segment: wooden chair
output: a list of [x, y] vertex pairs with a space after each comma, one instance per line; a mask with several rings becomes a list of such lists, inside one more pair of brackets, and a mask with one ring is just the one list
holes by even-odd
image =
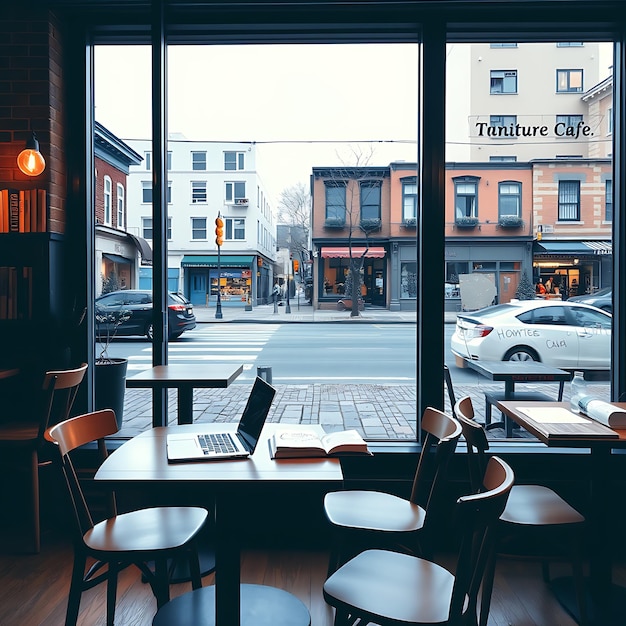
[[[556, 493], [547, 487], [538, 485], [514, 485], [506, 506], [501, 516], [498, 531], [498, 540], [502, 541], [505, 535], [518, 534], [524, 530], [534, 532], [533, 538], [538, 538], [537, 531], [546, 536], [551, 532], [549, 539], [551, 545], [565, 538], [569, 546], [569, 552], [573, 568], [577, 599], [581, 618], [580, 624], [586, 624], [586, 606], [584, 592], [582, 561], [579, 547], [582, 543], [585, 518]], [[468, 451], [470, 478], [473, 488], [477, 487], [482, 469], [485, 465], [489, 444], [483, 427], [474, 420], [474, 413], [471, 398], [467, 396], [458, 401], [455, 407], [455, 415], [461, 424]], [[481, 605], [480, 626], [486, 626], [495, 569], [495, 552], [489, 564], [484, 586], [484, 595]], [[550, 583], [549, 556], [541, 559], [543, 577], [546, 583]]]
[[0, 454], [9, 456], [16, 461], [13, 470], [24, 471], [28, 474], [30, 485], [28, 496], [31, 521], [31, 550], [37, 554], [40, 550], [39, 466], [49, 463], [41, 454], [44, 443], [44, 434], [50, 423], [66, 419], [70, 413], [79, 387], [87, 369], [87, 364], [82, 364], [79, 368], [64, 370], [52, 370], [45, 373], [41, 387], [33, 395], [31, 389], [23, 389], [16, 405], [21, 408], [11, 408], [12, 414], [0, 422]]
[[[75, 626], [78, 616], [82, 592], [107, 580], [107, 626], [114, 623], [118, 572], [131, 565], [137, 566], [151, 586], [159, 608], [169, 601], [169, 574], [167, 564], [168, 559], [184, 556], [188, 559], [193, 589], [200, 589], [201, 583], [196, 537], [206, 521], [209, 512], [200, 507], [153, 507], [117, 514], [114, 493], [110, 494], [109, 505], [111, 516], [95, 524], [84, 496], [71, 457], [72, 450], [96, 440], [101, 463], [108, 456], [104, 437], [117, 433], [118, 428], [114, 411], [105, 409], [73, 417], [49, 429], [49, 437], [58, 444], [62, 467], [76, 520], [73, 569], [65, 625]], [[88, 558], [96, 560], [85, 573]], [[146, 563], [154, 561], [154, 572]]]
[[325, 601], [336, 609], [334, 626], [364, 626], [371, 623], [384, 626], [435, 624], [456, 626], [476, 624], [478, 594], [493, 543], [493, 530], [504, 508], [514, 480], [513, 470], [498, 457], [491, 457], [485, 472], [480, 493], [459, 497], [456, 506], [456, 521], [453, 537], [461, 541], [453, 574], [447, 569], [429, 560], [401, 553], [383, 550], [367, 550], [347, 562], [326, 580], [323, 590]]
[[454, 452], [462, 431], [460, 425], [455, 419], [436, 409], [428, 407], [424, 412], [420, 425], [425, 434], [421, 452], [414, 477], [410, 497], [406, 499], [389, 493], [367, 490], [350, 490], [327, 493], [324, 499], [324, 512], [333, 529], [334, 539], [329, 564], [328, 574], [332, 572], [361, 546], [366, 547], [396, 545], [410, 552], [422, 552], [425, 541], [420, 542], [415, 534], [425, 535], [425, 531], [436, 518], [436, 510], [449, 459]]

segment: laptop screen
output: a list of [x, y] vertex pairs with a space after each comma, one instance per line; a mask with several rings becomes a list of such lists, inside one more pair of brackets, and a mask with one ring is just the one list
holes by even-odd
[[268, 384], [264, 379], [257, 377], [255, 381], [241, 418], [237, 432], [248, 444], [250, 453], [254, 452], [256, 446], [274, 397], [276, 392], [275, 388]]

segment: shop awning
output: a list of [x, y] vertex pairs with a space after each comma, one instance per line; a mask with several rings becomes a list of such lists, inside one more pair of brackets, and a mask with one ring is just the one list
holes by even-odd
[[141, 254], [142, 260], [145, 263], [152, 263], [153, 257], [152, 250], [148, 242], [144, 239], [138, 236], [128, 233], [127, 236], [133, 243]]
[[115, 254], [109, 253], [103, 253], [102, 256], [107, 259], [115, 263], [122, 264], [131, 264], [132, 260]]
[[[350, 258], [350, 251], [349, 247], [338, 247], [336, 248], [323, 248], [321, 254], [323, 258]], [[382, 247], [369, 247], [365, 256], [368, 258], [383, 258], [386, 253], [385, 249]], [[363, 246], [352, 246], [352, 257], [357, 258], [361, 257], [366, 248]]]
[[613, 250], [612, 242], [608, 241], [585, 241], [584, 244], [593, 251], [593, 254], [605, 255], [606, 254], [612, 254]]
[[[603, 254], [611, 253], [611, 249], [610, 242], [594, 242], [572, 241], [542, 241], [534, 243], [534, 253], [548, 255], [570, 255], [568, 256]], [[601, 252], [597, 250], [608, 250], [608, 252], [603, 251]], [[600, 247], [595, 247], [601, 244], [603, 245]]]
[[[183, 267], [217, 267], [218, 259], [217, 255], [187, 255], [182, 258], [181, 265]], [[242, 267], [249, 268], [254, 260], [253, 256], [232, 255], [232, 256], [221, 254], [220, 262], [222, 267]]]

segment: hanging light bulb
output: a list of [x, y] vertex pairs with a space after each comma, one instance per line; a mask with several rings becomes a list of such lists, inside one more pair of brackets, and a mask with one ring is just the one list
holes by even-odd
[[31, 138], [27, 140], [25, 149], [17, 156], [17, 163], [20, 170], [25, 174], [29, 176], [37, 176], [43, 172], [45, 168], [45, 160], [40, 151], [39, 150], [39, 143], [33, 131]]

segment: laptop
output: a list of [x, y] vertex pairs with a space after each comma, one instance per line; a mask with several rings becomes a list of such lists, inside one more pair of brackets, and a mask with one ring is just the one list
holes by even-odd
[[272, 404], [276, 390], [262, 378], [256, 377], [255, 381], [236, 431], [228, 430], [203, 433], [172, 433], [167, 435], [167, 456], [170, 463], [194, 461], [246, 458], [254, 452], [261, 432]]

